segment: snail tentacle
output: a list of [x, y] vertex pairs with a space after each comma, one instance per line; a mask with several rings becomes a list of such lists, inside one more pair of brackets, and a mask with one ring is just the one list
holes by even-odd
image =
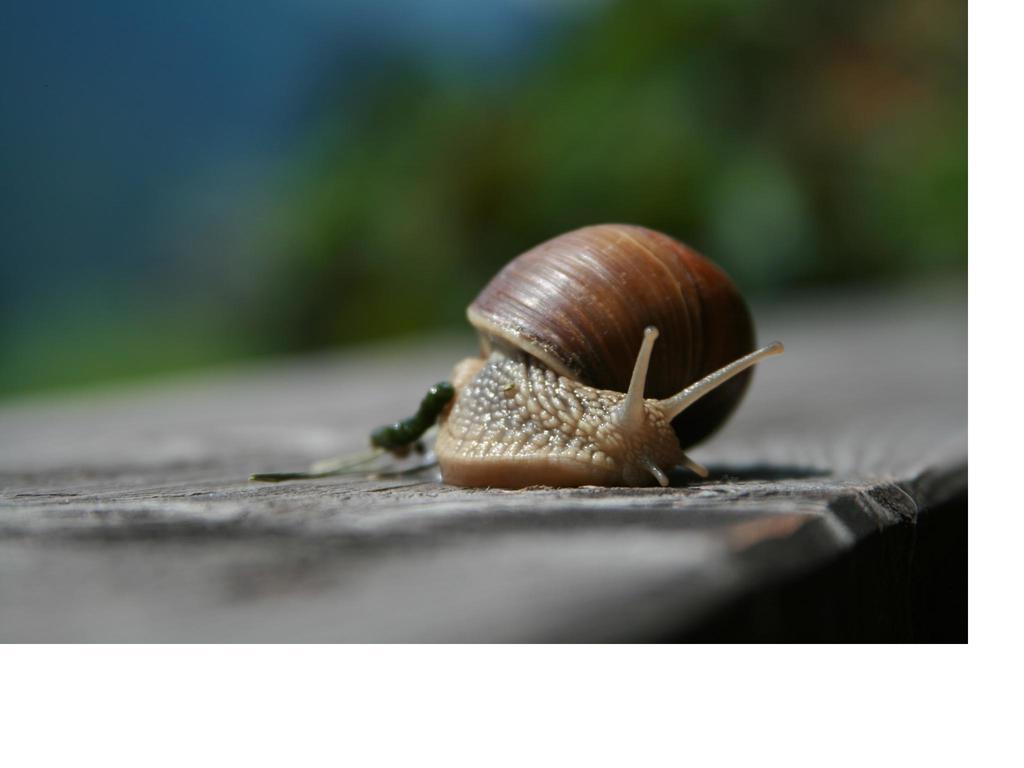
[[710, 475], [710, 471], [708, 469], [685, 454], [684, 453], [679, 463], [702, 478], [706, 478]]
[[665, 487], [669, 486], [669, 479], [663, 470], [652, 460], [648, 457], [645, 456], [641, 458], [640, 462], [658, 482], [660, 486]]
[[660, 333], [655, 326], [648, 326], [645, 330], [640, 350], [637, 356], [634, 368], [627, 393], [618, 410], [618, 422], [625, 428], [636, 428], [644, 422], [644, 392], [647, 374], [654, 343]]
[[685, 388], [672, 397], [658, 401], [658, 405], [669, 420], [673, 419], [692, 404], [732, 378], [768, 357], [780, 354], [784, 351], [783, 343], [776, 341], [726, 365]]

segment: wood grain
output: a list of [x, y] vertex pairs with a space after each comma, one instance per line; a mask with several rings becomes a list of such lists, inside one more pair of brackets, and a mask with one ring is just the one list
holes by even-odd
[[966, 418], [966, 310], [961, 293], [921, 296], [849, 295], [755, 310], [761, 340], [783, 339], [787, 354], [760, 367], [742, 408], [723, 430], [691, 454], [714, 471], [705, 483], [682, 476], [668, 489], [468, 490], [444, 486], [431, 470], [403, 478], [326, 479], [267, 485], [247, 482], [250, 472], [301, 468], [317, 458], [362, 448], [369, 429], [412, 411], [426, 386], [448, 375], [452, 363], [473, 350], [472, 338], [437, 339], [269, 364], [69, 397], [11, 400], [0, 408], [0, 641], [530, 641], [647, 639], [687, 630], [730, 601], [827, 563], [877, 531], [914, 523], [921, 513], [963, 493], [967, 483]]

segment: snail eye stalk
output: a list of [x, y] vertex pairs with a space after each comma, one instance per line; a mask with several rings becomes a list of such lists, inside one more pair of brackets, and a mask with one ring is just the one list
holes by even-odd
[[647, 326], [644, 331], [641, 347], [637, 357], [626, 397], [619, 407], [618, 414], [619, 423], [634, 429], [644, 422], [644, 391], [650, 359], [654, 344], [659, 334], [657, 327]]
[[713, 372], [669, 398], [659, 401], [658, 405], [669, 420], [673, 419], [692, 404], [732, 378], [770, 356], [782, 354], [784, 350], [783, 343], [776, 341], [744, 356]]

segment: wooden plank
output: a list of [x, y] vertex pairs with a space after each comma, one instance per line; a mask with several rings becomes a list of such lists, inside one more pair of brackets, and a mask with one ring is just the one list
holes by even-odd
[[831, 561], [877, 531], [916, 520], [920, 512], [956, 498], [966, 487], [966, 311], [961, 294], [924, 297], [860, 295], [757, 311], [761, 339], [783, 339], [788, 352], [760, 367], [745, 404], [730, 423], [692, 456], [714, 470], [710, 480], [652, 489], [533, 489], [516, 492], [446, 487], [430, 471], [408, 478], [334, 479], [267, 485], [246, 482], [249, 472], [298, 468], [317, 458], [360, 448], [370, 428], [409, 411], [426, 385], [446, 376], [453, 362], [474, 348], [469, 336], [296, 360], [75, 397], [9, 402], [0, 410], [0, 641], [272, 641], [611, 640], [657, 638], [700, 629], [707, 616], [734, 600]]

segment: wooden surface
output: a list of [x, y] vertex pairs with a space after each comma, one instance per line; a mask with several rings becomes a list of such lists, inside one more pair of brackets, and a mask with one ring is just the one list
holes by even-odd
[[473, 349], [470, 337], [274, 363], [86, 395], [8, 401], [0, 410], [0, 641], [530, 641], [655, 639], [696, 633], [723, 608], [837, 561], [854, 545], [963, 495], [966, 484], [966, 310], [959, 293], [909, 297], [850, 296], [756, 311], [760, 339], [785, 341], [787, 353], [762, 365], [739, 412], [719, 434], [691, 454], [714, 471], [708, 482], [682, 481], [669, 489], [465, 490], [442, 486], [431, 471], [412, 478], [334, 479], [266, 485], [247, 482], [250, 472], [301, 468], [311, 460], [360, 448], [370, 427], [410, 411], [427, 385], [448, 375], [450, 364]]

